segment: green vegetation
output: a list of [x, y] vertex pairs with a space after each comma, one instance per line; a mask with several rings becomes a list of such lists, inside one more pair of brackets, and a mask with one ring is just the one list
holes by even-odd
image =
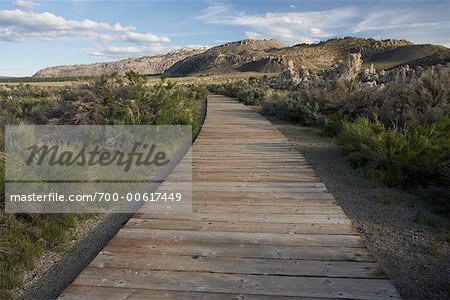
[[425, 185], [429, 183], [445, 185], [448, 173], [445, 167], [450, 158], [450, 144], [447, 136], [450, 131], [450, 117], [444, 116], [429, 125], [414, 124], [401, 128], [397, 127], [387, 128], [375, 118], [371, 120], [365, 117], [359, 118], [352, 122], [344, 121], [337, 140], [348, 152], [349, 159], [354, 167], [370, 166], [372, 176], [380, 179], [390, 185], [403, 186], [410, 186]]
[[433, 242], [429, 245], [428, 249], [429, 253], [434, 256], [436, 256], [440, 254], [441, 248], [439, 243], [437, 242]]
[[14, 288], [22, 284], [21, 273], [26, 270], [32, 269], [36, 260], [41, 256], [46, 249], [61, 250], [64, 245], [74, 234], [73, 230], [78, 222], [83, 219], [83, 215], [76, 216], [72, 214], [51, 214], [47, 215], [41, 214], [8, 214], [0, 213], [0, 223], [2, 227], [0, 233], [0, 251], [2, 254], [0, 257], [0, 272], [2, 280], [0, 286], [0, 298], [10, 298], [9, 290]]
[[[0, 122], [2, 126], [12, 124], [153, 124], [192, 125], [193, 137], [199, 132], [199, 111], [201, 104], [206, 98], [208, 91], [204, 86], [192, 84], [179, 85], [174, 82], [163, 79], [153, 85], [148, 83], [148, 78], [129, 71], [124, 77], [116, 73], [105, 75], [87, 82], [69, 86], [36, 86], [28, 84], [0, 85]], [[53, 214], [5, 214], [3, 210], [4, 206], [4, 152], [0, 150], [0, 206], [1, 210], [0, 215], [0, 298], [9, 298], [13, 295], [9, 292], [22, 284], [22, 275], [24, 271], [32, 269], [36, 261], [47, 250], [62, 251], [74, 234], [74, 230], [82, 220], [93, 215]], [[3, 132], [0, 133], [0, 141], [3, 149]]]
[[233, 97], [248, 105], [261, 105], [262, 113], [305, 126], [314, 126], [320, 128], [324, 136], [337, 136], [337, 140], [347, 152], [350, 161], [354, 167], [364, 167], [368, 177], [376, 178], [389, 185], [424, 190], [431, 205], [440, 212], [450, 214], [449, 189], [450, 183], [450, 68], [442, 67], [428, 67], [409, 77], [400, 76], [383, 85], [374, 87], [356, 80], [330, 79], [326, 72], [321, 73], [305, 87], [293, 87], [289, 89], [278, 89], [272, 88], [273, 79], [265, 77], [260, 79], [252, 78], [246, 82], [221, 84], [208, 86], [211, 91]]
[[50, 77], [46, 78], [40, 77], [4, 77], [0, 78], [0, 83], [22, 83], [27, 84], [31, 83], [44, 82], [49, 83], [70, 82], [83, 81], [93, 79], [92, 77], [88, 76], [84, 76], [82, 77]]
[[445, 228], [446, 224], [441, 220], [437, 218], [419, 211], [414, 215], [414, 220], [417, 224], [426, 225], [438, 230]]

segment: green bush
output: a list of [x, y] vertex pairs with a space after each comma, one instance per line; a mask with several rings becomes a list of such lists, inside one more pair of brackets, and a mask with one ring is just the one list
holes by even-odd
[[199, 131], [198, 117], [199, 105], [201, 101], [205, 101], [208, 93], [206, 87], [198, 85], [180, 86], [163, 78], [159, 84], [151, 87], [147, 86], [146, 78], [134, 72], [128, 72], [124, 78], [115, 73], [108, 75], [102, 75], [99, 79], [72, 92], [65, 93], [65, 101], [68, 105], [65, 123], [84, 124], [107, 124], [122, 125], [126, 124], [139, 125], [147, 124], [168, 125], [192, 125], [194, 135]]
[[377, 172], [370, 172], [372, 176], [378, 177], [390, 185], [403, 186], [438, 184], [449, 184], [450, 140], [450, 117], [442, 117], [430, 125], [412, 124], [404, 128], [386, 128], [376, 118], [372, 121], [367, 118], [360, 118], [353, 122], [345, 121], [342, 126], [342, 130], [338, 137], [338, 142], [348, 151], [350, 160], [353, 166], [367, 166]]
[[330, 116], [325, 118], [320, 125], [321, 127], [321, 135], [324, 136], [333, 137], [338, 135], [342, 130], [344, 119], [342, 115], [332, 115]]

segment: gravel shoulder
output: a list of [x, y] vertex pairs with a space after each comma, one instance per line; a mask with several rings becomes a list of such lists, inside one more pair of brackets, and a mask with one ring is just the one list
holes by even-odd
[[[356, 227], [368, 246], [401, 294], [404, 299], [450, 299], [450, 247], [448, 239], [444, 230], [417, 223], [415, 217], [418, 211], [435, 221], [448, 225], [448, 220], [429, 211], [421, 200], [419, 196], [405, 191], [390, 188], [377, 182], [365, 178], [362, 169], [352, 169], [343, 152], [332, 138], [321, 137], [309, 129], [298, 126], [283, 123], [275, 119], [270, 120], [291, 140], [308, 160]], [[438, 245], [438, 253], [430, 254], [430, 245]]]

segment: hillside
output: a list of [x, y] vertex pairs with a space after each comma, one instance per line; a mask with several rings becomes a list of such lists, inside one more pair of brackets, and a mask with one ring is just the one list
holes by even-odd
[[98, 76], [104, 73], [110, 73], [114, 72], [125, 73], [126, 71], [133, 70], [139, 73], [148, 75], [161, 74], [175, 63], [186, 58], [186, 57], [203, 52], [206, 49], [195, 49], [186, 48], [173, 51], [165, 55], [151, 56], [146, 56], [138, 58], [131, 58], [113, 62], [75, 65], [50, 67], [38, 71], [33, 77], [47, 78], [58, 77], [73, 77]]
[[364, 63], [363, 68], [373, 63], [376, 69], [387, 69], [407, 63], [413, 66], [450, 62], [450, 49], [442, 46], [430, 45], [415, 45], [405, 40], [381, 40], [347, 37], [327, 40], [316, 44], [300, 44], [289, 47], [276, 40], [246, 40], [231, 42], [208, 49], [183, 49], [171, 52], [166, 55], [152, 56], [147, 56], [139, 58], [132, 58], [114, 62], [67, 66], [50, 67], [37, 72], [33, 77], [68, 77], [97, 76], [103, 73], [110, 73], [115, 71], [122, 73], [131, 70], [144, 74], [151, 75], [165, 73], [172, 76], [205, 75], [214, 75], [226, 73], [245, 72], [252, 72], [271, 73], [280, 72], [286, 68], [288, 61], [292, 60], [295, 66], [302, 65], [312, 71], [329, 68], [341, 60], [346, 60], [350, 53], [361, 52]]
[[[203, 74], [217, 74], [227, 72], [251, 71], [256, 72], [279, 72], [285, 68], [289, 60], [293, 61], [295, 65], [302, 65], [312, 70], [329, 68], [341, 60], [347, 59], [349, 53], [361, 52], [363, 60], [366, 64], [374, 63], [376, 68], [389, 68], [412, 61], [418, 64], [425, 64], [435, 61], [443, 62], [450, 61], [450, 49], [442, 46], [428, 45], [414, 45], [410, 42], [403, 40], [378, 40], [347, 37], [339, 39], [333, 39], [316, 44], [300, 44], [289, 47], [285, 47], [279, 42], [272, 40], [247, 40], [230, 43], [212, 48], [202, 53], [194, 55], [176, 63], [166, 71], [169, 75], [180, 76]], [[439, 60], [433, 57], [439, 54]], [[427, 60], [420, 60], [426, 56]]]
[[[216, 74], [239, 71], [271, 72], [270, 62], [265, 64], [259, 68], [253, 68], [253, 70], [246, 70], [242, 67], [249, 63], [257, 62], [263, 57], [270, 57], [272, 52], [277, 50], [286, 48], [287, 46], [276, 40], [241, 40], [243, 41], [232, 42], [211, 48], [200, 55], [194, 55], [182, 61], [178, 62], [168, 69], [166, 73], [173, 75], [183, 75], [203, 73], [210, 74]], [[276, 54], [273, 58], [277, 60], [278, 58]]]
[[379, 69], [385, 69], [394, 67], [398, 65], [407, 63], [410, 65], [428, 65], [440, 63], [445, 63], [446, 61], [445, 57], [447, 57], [447, 61], [449, 61], [450, 55], [449, 49], [443, 46], [429, 45], [409, 45], [401, 47], [395, 48], [376, 55], [366, 60], [367, 65], [371, 63], [378, 66]]

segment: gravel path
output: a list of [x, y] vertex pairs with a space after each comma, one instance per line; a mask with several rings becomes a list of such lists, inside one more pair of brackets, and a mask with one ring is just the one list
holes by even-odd
[[[418, 196], [402, 191], [389, 188], [371, 180], [365, 179], [361, 170], [352, 168], [346, 159], [342, 151], [331, 138], [321, 137], [307, 129], [292, 125], [284, 124], [272, 119], [283, 133], [292, 140], [306, 157], [352, 221], [365, 240], [370, 250], [377, 258], [379, 262], [400, 292], [404, 299], [450, 299], [450, 246], [443, 231], [414, 222], [414, 217], [419, 210], [428, 214], [435, 220], [442, 222], [448, 221], [438, 216], [433, 215], [425, 209]], [[439, 254], [431, 255], [429, 248], [432, 243], [439, 243]]]

